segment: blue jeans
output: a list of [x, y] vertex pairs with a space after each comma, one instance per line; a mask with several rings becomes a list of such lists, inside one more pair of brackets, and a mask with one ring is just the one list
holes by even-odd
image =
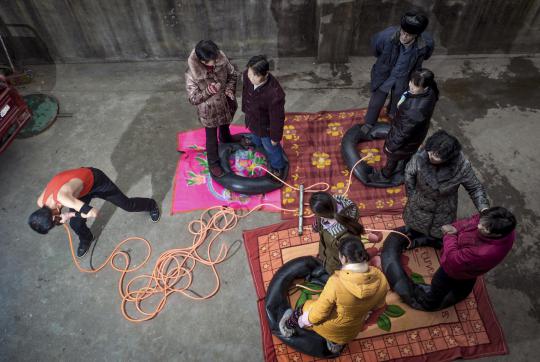
[[280, 170], [284, 168], [286, 164], [284, 156], [283, 150], [280, 143], [274, 146], [271, 141], [270, 137], [260, 137], [254, 134], [249, 134], [249, 139], [250, 137], [252, 143], [258, 147], [262, 147], [266, 151], [270, 165], [274, 169], [278, 169]]

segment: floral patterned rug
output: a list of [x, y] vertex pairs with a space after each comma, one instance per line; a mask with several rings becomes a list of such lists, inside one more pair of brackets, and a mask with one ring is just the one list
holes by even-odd
[[[263, 195], [244, 195], [233, 192], [216, 183], [209, 175], [205, 149], [205, 132], [202, 128], [185, 132], [178, 132], [178, 145], [177, 150], [182, 152], [177, 167], [174, 181], [171, 214], [203, 209], [217, 205], [227, 205], [237, 209], [252, 208], [262, 203], [269, 203], [279, 207], [281, 203], [279, 190]], [[247, 177], [257, 177], [263, 175], [264, 171], [255, 167], [259, 165], [265, 165], [265, 158], [263, 154], [252, 150], [240, 150], [229, 160], [231, 168], [235, 173]], [[232, 134], [249, 132], [243, 126], [231, 125]], [[268, 208], [262, 210], [276, 212], [275, 208]]]
[[[388, 293], [386, 300], [386, 306], [372, 313], [365, 326], [356, 339], [349, 343], [338, 360], [361, 362], [397, 360], [411, 362], [421, 361], [428, 362], [449, 361], [460, 358], [468, 359], [508, 353], [503, 334], [490, 302], [483, 280], [479, 279], [472, 294], [465, 300], [454, 306], [437, 312], [424, 312], [413, 309], [402, 303], [398, 295], [392, 292]], [[249, 231], [244, 231], [243, 235], [249, 263], [256, 290], [262, 337], [262, 344], [265, 361], [314, 361], [314, 358], [300, 353], [284, 344], [270, 333], [264, 308], [264, 300], [270, 280], [281, 265], [291, 259], [306, 255], [317, 255], [319, 235], [311, 232], [311, 227], [306, 227], [302, 236], [298, 236], [296, 219], [280, 223]], [[402, 260], [405, 269], [415, 282], [430, 282], [433, 275], [439, 266], [439, 257], [436, 251], [430, 248], [420, 248], [404, 252]], [[373, 216], [365, 216], [360, 219], [367, 228], [389, 229], [404, 225], [399, 215], [392, 214], [381, 214]], [[372, 255], [371, 264], [380, 268], [379, 249], [383, 244], [369, 245], [368, 252]], [[295, 305], [297, 299], [302, 297], [301, 292], [296, 292], [290, 296], [291, 305]]]
[[[316, 113], [287, 113], [284, 127], [283, 146], [290, 162], [290, 172], [289, 183], [296, 186], [302, 183], [306, 186], [322, 181], [327, 182], [331, 185], [330, 193], [343, 194], [349, 177], [349, 171], [341, 155], [341, 140], [346, 131], [355, 124], [363, 123], [366, 109], [339, 111], [323, 111]], [[373, 215], [383, 213], [401, 213], [406, 201], [404, 186], [383, 189], [367, 187], [354, 177], [348, 196], [359, 206], [362, 215]], [[362, 143], [357, 147], [361, 156], [371, 153], [376, 155], [367, 163], [377, 168], [381, 168], [386, 163], [386, 156], [382, 150], [384, 144], [383, 140]], [[283, 187], [282, 192], [282, 204], [284, 208], [297, 207], [298, 199], [298, 193], [289, 187]], [[286, 219], [296, 216], [289, 213], [283, 213], [281, 218]], [[387, 122], [386, 117], [380, 116], [379, 122]], [[305, 214], [311, 214], [310, 210], [306, 207]]]

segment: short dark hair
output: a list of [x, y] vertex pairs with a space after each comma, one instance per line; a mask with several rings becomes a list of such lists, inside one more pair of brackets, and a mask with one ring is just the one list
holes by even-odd
[[266, 76], [270, 68], [270, 66], [266, 56], [264, 55], [256, 55], [258, 56], [254, 56], [247, 62], [247, 67], [252, 69], [253, 73], [254, 73], [259, 76]]
[[439, 92], [437, 85], [435, 81], [435, 77], [434, 73], [430, 70], [426, 68], [421, 68], [423, 69], [416, 70], [412, 72], [410, 80], [417, 86], [425, 88], [428, 87], [433, 90], [438, 100]]
[[512, 232], [515, 228], [517, 223], [515, 217], [510, 211], [503, 207], [492, 207], [482, 212], [480, 220], [482, 224], [486, 227], [490, 234], [493, 234], [505, 236]]
[[438, 130], [431, 136], [427, 139], [426, 143], [425, 150], [429, 152], [432, 152], [444, 162], [449, 161], [458, 156], [461, 151], [461, 145], [457, 138], [449, 134], [443, 130]]
[[406, 32], [410, 34], [417, 35], [421, 34], [427, 27], [429, 23], [429, 20], [425, 14], [415, 10], [406, 12], [401, 19], [401, 28]]
[[339, 250], [340, 254], [346, 257], [349, 263], [355, 263], [366, 262], [370, 260], [370, 256], [366, 250], [363, 243], [359, 237], [351, 236], [346, 236], [341, 239], [339, 246]]
[[218, 46], [211, 40], [202, 40], [195, 46], [195, 53], [199, 60], [202, 61], [216, 60], [218, 58], [220, 51]]
[[32, 213], [29, 218], [28, 221], [29, 226], [35, 231], [41, 234], [47, 234], [49, 230], [53, 228], [55, 225], [53, 221], [52, 214], [52, 210], [45, 206], [44, 206]]

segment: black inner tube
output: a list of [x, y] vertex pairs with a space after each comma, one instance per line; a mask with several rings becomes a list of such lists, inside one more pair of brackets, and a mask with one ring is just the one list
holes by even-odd
[[[357, 124], [350, 128], [343, 137], [341, 144], [341, 150], [343, 158], [349, 169], [352, 169], [361, 158], [357, 148], [358, 143], [378, 139], [385, 139], [390, 129], [390, 124], [382, 123], [376, 123], [372, 128], [367, 136], [361, 131], [361, 125]], [[373, 167], [363, 161], [354, 169], [353, 173], [362, 183], [368, 186], [382, 188], [392, 187], [400, 185], [404, 182], [404, 174], [405, 162], [401, 160], [392, 176], [389, 182], [373, 182], [367, 176], [373, 172]]]
[[314, 282], [325, 283], [328, 277], [320, 260], [311, 256], [305, 256], [291, 260], [283, 265], [276, 273], [270, 282], [265, 299], [265, 305], [266, 313], [272, 333], [286, 344], [301, 352], [315, 357], [324, 358], [333, 358], [338, 356], [338, 354], [333, 354], [328, 350], [326, 342], [324, 338], [313, 331], [297, 327], [295, 335], [291, 337], [286, 337], [282, 336], [279, 330], [279, 322], [284, 313], [287, 309], [291, 308], [288, 297], [288, 292], [295, 279], [307, 278]]
[[[231, 169], [229, 163], [230, 156], [239, 150], [244, 148], [238, 143], [219, 143], [219, 150], [220, 164], [226, 174], [221, 177], [214, 177], [211, 173], [212, 179], [222, 186], [232, 191], [242, 194], [252, 195], [253, 194], [264, 194], [280, 188], [284, 185], [268, 175], [250, 178], [241, 176], [234, 173]], [[284, 156], [286, 163], [284, 174], [284, 179], [287, 178], [289, 171], [289, 163], [285, 154]], [[263, 148], [259, 147], [255, 147], [254, 150], [263, 153], [268, 160], [267, 154]]]
[[[416, 294], [423, 291], [417, 291], [418, 288], [407, 274], [404, 269], [401, 263], [401, 255], [409, 243], [405, 237], [396, 233], [391, 233], [384, 242], [383, 248], [381, 252], [381, 259], [382, 269], [387, 279], [392, 290], [397, 293], [406, 304], [415, 309], [425, 311], [437, 311], [454, 305], [468, 296], [461, 293], [455, 293], [451, 290], [442, 300], [440, 304], [436, 306], [427, 306], [420, 303]], [[403, 227], [395, 230], [406, 234], [406, 229]], [[425, 246], [435, 246], [426, 244]]]

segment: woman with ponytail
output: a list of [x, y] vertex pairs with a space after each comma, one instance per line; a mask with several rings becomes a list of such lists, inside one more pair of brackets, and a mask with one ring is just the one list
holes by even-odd
[[329, 278], [321, 294], [317, 300], [309, 300], [301, 307], [295, 310], [289, 309], [285, 312], [279, 323], [280, 333], [287, 338], [294, 334], [297, 327], [311, 329], [326, 339], [328, 349], [333, 353], [339, 353], [346, 344], [355, 338], [362, 329], [367, 318], [372, 310], [383, 307], [389, 287], [385, 276], [379, 269], [368, 264], [370, 257], [359, 237], [347, 236], [340, 243], [338, 256], [342, 267]]
[[315, 215], [314, 230], [320, 234], [319, 253], [319, 258], [321, 259], [326, 270], [330, 275], [341, 266], [338, 256], [338, 246], [341, 238], [352, 235], [360, 237], [365, 231], [363, 226], [358, 222], [359, 216], [359, 211], [356, 205], [350, 200], [344, 196], [340, 195], [333, 196], [326, 192], [315, 192], [310, 199], [310, 208]]
[[398, 108], [396, 117], [394, 120], [385, 140], [384, 151], [387, 156], [387, 161], [384, 167], [379, 171], [374, 171], [369, 177], [370, 181], [377, 182], [389, 182], [396, 171], [402, 172], [404, 169], [396, 170], [400, 161], [403, 161], [403, 168], [415, 153], [423, 142], [428, 132], [430, 125], [430, 121], [437, 101], [439, 97], [439, 92], [433, 72], [424, 68], [414, 71], [411, 75], [409, 83], [409, 88], [402, 96], [398, 103]]

